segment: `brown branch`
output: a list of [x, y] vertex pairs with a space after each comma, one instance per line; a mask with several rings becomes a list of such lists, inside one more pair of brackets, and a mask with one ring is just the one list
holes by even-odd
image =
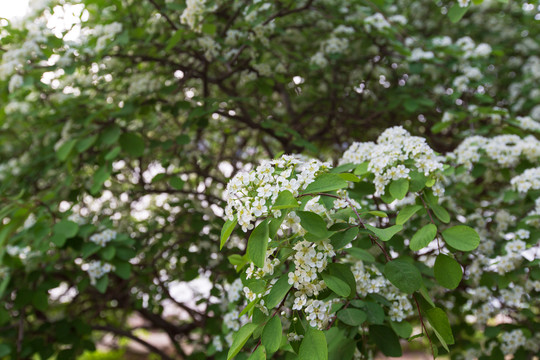
[[158, 12], [158, 13], [162, 15], [174, 30], [178, 30], [178, 28], [170, 18], [166, 14], [162, 12], [160, 7], [159, 6], [155, 1], [156, 0], [149, 0]]
[[169, 356], [164, 352], [153, 345], [142, 339], [134, 335], [128, 331], [119, 329], [109, 325], [98, 325], [96, 326], [91, 326], [94, 330], [110, 332], [121, 336], [126, 337], [134, 341], [135, 341], [144, 346], [152, 352], [161, 355], [162, 359], [169, 360], [173, 360], [173, 358]]
[[279, 17], [283, 17], [288, 15], [306, 10], [311, 6], [314, 1], [315, 0], [309, 0], [304, 6], [297, 8], [289, 10], [281, 10], [278, 12], [272, 15], [266, 20], [263, 23], [264, 26], [273, 20]]
[[419, 304], [414, 294], [412, 294], [414, 301], [415, 301], [418, 312], [419, 317], [421, 324], [422, 327], [427, 337], [430, 344], [432, 354], [434, 359], [435, 359], [435, 356], [432, 342], [429, 335], [421, 314], [421, 310], [420, 309]]

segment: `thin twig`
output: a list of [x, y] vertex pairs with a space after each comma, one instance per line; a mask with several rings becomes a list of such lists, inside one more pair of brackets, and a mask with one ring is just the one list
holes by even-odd
[[435, 357], [435, 356], [432, 342], [429, 335], [421, 314], [421, 310], [420, 309], [419, 304], [414, 294], [413, 293], [413, 298], [416, 304], [421, 325], [427, 337], [430, 344], [431, 350], [433, 357], [434, 359]]
[[178, 30], [178, 28], [170, 18], [166, 14], [162, 12], [160, 7], [159, 6], [155, 1], [156, 0], [149, 0], [159, 13], [160, 14], [162, 15], [171, 26], [174, 30]]

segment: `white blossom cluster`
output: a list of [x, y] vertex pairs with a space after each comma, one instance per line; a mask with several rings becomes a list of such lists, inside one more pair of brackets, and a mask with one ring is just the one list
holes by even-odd
[[525, 170], [522, 174], [515, 177], [511, 179], [511, 184], [514, 188], [516, 190], [522, 193], [526, 193], [530, 190], [536, 190], [540, 189], [540, 167], [536, 167], [538, 168], [533, 168]]
[[512, 288], [500, 290], [500, 299], [505, 306], [512, 307], [518, 309], [522, 309], [528, 307], [526, 302], [522, 300], [525, 295], [525, 290], [522, 286], [514, 285]]
[[89, 241], [90, 241], [102, 247], [106, 246], [108, 242], [115, 239], [117, 234], [114, 230], [107, 229], [100, 233], [94, 234], [90, 236]]
[[519, 116], [515, 118], [518, 122], [520, 128], [526, 130], [540, 131], [540, 123], [529, 116]]
[[338, 301], [337, 299], [326, 301], [319, 300], [313, 299], [309, 299], [305, 305], [304, 311], [307, 319], [311, 327], [316, 327], [321, 330], [325, 329], [328, 325], [331, 319], [331, 305]]
[[0, 61], [0, 81], [5, 80], [12, 75], [15, 76], [15, 79], [10, 79], [9, 90], [11, 92], [22, 85], [21, 78], [17, 73], [21, 72], [24, 68], [25, 64], [29, 62], [29, 60], [35, 59], [43, 55], [40, 45], [41, 42], [45, 42], [47, 39], [46, 35], [50, 33], [49, 29], [47, 28], [45, 19], [41, 19], [30, 22], [26, 25], [27, 32], [25, 40], [19, 48], [7, 48], [2, 57], [2, 61]]
[[517, 329], [510, 332], [505, 332], [501, 334], [502, 345], [501, 346], [501, 351], [506, 355], [513, 355], [517, 351], [519, 347], [524, 346], [527, 340], [523, 333], [521, 329]]
[[351, 27], [340, 25], [334, 29], [330, 37], [324, 41], [320, 45], [320, 50], [313, 55], [310, 60], [311, 63], [319, 67], [326, 67], [328, 64], [327, 55], [345, 53], [349, 46], [349, 40], [345, 37], [355, 33], [355, 29]]
[[91, 34], [97, 38], [96, 47], [93, 49], [97, 52], [102, 51], [107, 45], [110, 41], [114, 40], [115, 36], [122, 31], [123, 27], [121, 23], [117, 22], [113, 22], [108, 24], [103, 25], [99, 24], [94, 27], [91, 31]]
[[226, 218], [232, 220], [237, 213], [238, 223], [244, 232], [253, 229], [255, 220], [260, 217], [281, 215], [281, 211], [272, 211], [271, 208], [281, 191], [287, 190], [296, 196], [312, 182], [318, 174], [330, 168], [330, 164], [315, 159], [309, 160], [299, 156], [284, 155], [280, 158], [275, 160], [265, 160], [252, 172], [239, 172], [228, 184], [225, 193], [227, 204], [225, 210]]
[[487, 138], [480, 136], [472, 136], [466, 139], [455, 149], [453, 153], [448, 154], [449, 158], [453, 158], [459, 164], [465, 165], [468, 169], [472, 169], [474, 163], [479, 162], [482, 155], [484, 154], [489, 158], [496, 161], [500, 166], [509, 167], [516, 166], [522, 156], [525, 156], [529, 161], [534, 162], [540, 157], [540, 142], [532, 135], [528, 136], [523, 139], [516, 135], [500, 135], [492, 138]]
[[435, 54], [431, 51], [424, 51], [424, 50], [420, 48], [416, 48], [414, 49], [413, 49], [409, 58], [412, 61], [426, 60], [433, 59]]
[[126, 79], [126, 86], [128, 86], [128, 95], [131, 97], [138, 96], [142, 94], [151, 93], [156, 93], [164, 86], [164, 82], [162, 78], [152, 73], [146, 72], [144, 73], [137, 73]]
[[87, 223], [87, 219], [77, 213], [74, 213], [68, 216], [68, 220], [76, 223], [79, 225], [83, 225]]
[[234, 309], [233, 310], [227, 313], [223, 316], [223, 322], [227, 328], [233, 331], [237, 331], [241, 328], [240, 327], [249, 322], [249, 317], [245, 314], [241, 316], [239, 314], [238, 310]]
[[402, 15], [394, 15], [387, 18], [381, 13], [378, 12], [369, 16], [364, 19], [364, 26], [366, 31], [370, 32], [374, 30], [382, 31], [391, 27], [391, 24], [398, 23], [402, 25], [407, 24], [407, 19]]
[[210, 61], [217, 57], [221, 48], [220, 44], [215, 41], [212, 37], [208, 36], [200, 36], [198, 39], [199, 44], [202, 48], [204, 50], [205, 58], [209, 61]]
[[181, 15], [180, 20], [182, 24], [186, 24], [192, 29], [196, 31], [200, 31], [201, 27], [199, 23], [205, 11], [206, 0], [186, 0], [186, 8]]
[[276, 249], [271, 249], [267, 251], [264, 266], [261, 268], [256, 267], [252, 262], [246, 271], [246, 278], [249, 279], [253, 278], [260, 279], [267, 275], [273, 275], [274, 271], [274, 268], [280, 264], [279, 258], [271, 258], [275, 250]]
[[115, 268], [114, 266], [108, 263], [103, 263], [99, 260], [94, 260], [85, 265], [87, 266], [86, 272], [87, 272], [90, 278], [91, 285], [95, 285], [98, 279], [114, 270]]
[[466, 36], [461, 38], [456, 41], [456, 45], [460, 47], [463, 52], [463, 57], [466, 59], [473, 58], [486, 57], [490, 55], [492, 51], [492, 49], [490, 45], [486, 43], [481, 43], [477, 45], [470, 37]]
[[[385, 194], [385, 187], [393, 180], [403, 178], [410, 179], [409, 172], [412, 170], [417, 170], [421, 172], [426, 176], [433, 176], [436, 181], [432, 188], [434, 193], [439, 196], [445, 192], [437, 172], [443, 168], [442, 157], [436, 155], [426, 142], [424, 138], [413, 136], [401, 126], [397, 126], [385, 130], [379, 137], [376, 144], [372, 142], [368, 142], [360, 143], [356, 142], [351, 145], [340, 160], [340, 164], [344, 164], [349, 163], [360, 164], [369, 160], [368, 170], [375, 175], [374, 182], [377, 196]], [[414, 160], [414, 165], [406, 165], [406, 160]]]
[[[323, 280], [319, 278], [318, 274], [325, 270], [328, 263], [335, 255], [332, 245], [327, 241], [322, 241], [318, 243], [312, 243], [305, 241], [300, 241], [292, 248], [296, 251], [294, 255], [294, 262], [295, 270], [288, 273], [288, 282], [296, 290], [294, 293], [295, 298], [292, 310], [304, 310], [308, 319], [313, 326], [318, 326], [321, 328], [327, 323], [329, 315], [324, 311], [325, 307], [318, 302], [313, 303], [310, 297], [319, 295], [318, 294], [327, 287]], [[312, 310], [315, 309], [315, 314]]]
[[400, 322], [410, 316], [414, 313], [412, 305], [406, 295], [401, 292], [393, 285], [387, 279], [374, 265], [364, 265], [362, 261], [357, 261], [351, 269], [356, 280], [357, 292], [363, 296], [370, 294], [378, 294], [385, 297], [389, 301], [392, 303], [388, 313], [392, 321]]
[[28, 261], [31, 257], [38, 256], [40, 252], [34, 251], [33, 252], [30, 246], [23, 246], [25, 247], [14, 245], [7, 245], [6, 247], [6, 251], [10, 256], [18, 258], [24, 262]]
[[240, 278], [238, 278], [226, 289], [227, 299], [229, 303], [238, 301], [241, 298], [240, 293], [241, 293], [243, 289], [243, 285]]

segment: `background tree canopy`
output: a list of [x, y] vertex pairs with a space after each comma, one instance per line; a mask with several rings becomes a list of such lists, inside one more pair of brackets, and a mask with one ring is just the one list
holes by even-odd
[[[539, 351], [539, 227], [540, 153], [540, 5], [536, 2], [495, 1], [289, 0], [284, 1], [162, 0], [35, 0], [26, 19], [9, 21], [0, 17], [0, 295], [0, 357], [27, 359], [72, 359], [93, 348], [105, 334], [130, 339], [161, 358], [218, 359], [236, 357], [310, 359], [369, 357], [380, 351], [389, 356], [400, 356], [402, 346], [463, 358], [530, 358]], [[331, 244], [338, 254], [324, 253], [333, 265], [318, 277], [330, 288], [320, 296], [349, 299], [331, 310], [331, 323], [315, 327], [301, 311], [292, 313], [293, 293], [286, 284], [295, 237], [283, 241], [275, 271], [258, 282], [246, 278], [246, 269], [266, 259], [246, 255], [246, 242], [264, 230], [233, 227], [240, 217], [224, 211], [231, 197], [223, 196], [230, 178], [254, 169], [262, 159], [278, 159], [283, 154], [300, 154], [330, 162], [313, 173], [319, 187], [313, 193], [327, 193], [367, 212], [338, 219], [327, 200], [319, 200], [320, 213], [333, 212], [320, 223], [295, 188], [266, 204], [287, 214], [301, 203], [301, 225], [314, 242], [330, 237], [330, 229], [340, 235]], [[405, 135], [396, 128], [367, 147], [352, 142], [375, 141], [384, 130], [397, 125], [427, 140], [427, 155], [440, 160], [441, 167], [418, 180], [384, 183], [382, 194], [373, 187], [383, 145]], [[397, 286], [393, 296], [373, 290], [351, 292], [360, 278], [347, 282], [345, 255], [364, 262], [386, 287]], [[165, 334], [171, 342], [169, 351], [145, 341], [145, 330]], [[389, 312], [398, 293], [406, 295], [401, 316]], [[277, 283], [286, 289], [267, 315], [260, 300], [277, 300]], [[337, 225], [340, 221], [355, 223], [354, 234]], [[269, 228], [260, 238], [285, 236]], [[413, 163], [400, 158], [413, 175]], [[283, 171], [283, 163], [274, 163], [275, 171]], [[338, 192], [347, 186], [349, 195]]]

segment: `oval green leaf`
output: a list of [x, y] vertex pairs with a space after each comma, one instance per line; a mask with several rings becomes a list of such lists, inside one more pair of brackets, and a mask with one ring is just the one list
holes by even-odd
[[272, 316], [266, 324], [262, 332], [262, 336], [261, 341], [262, 343], [270, 353], [276, 352], [278, 350], [281, 343], [282, 335], [282, 326], [281, 321], [279, 316]]
[[442, 235], [447, 244], [456, 249], [462, 251], [471, 251], [477, 248], [480, 242], [480, 238], [477, 232], [472, 228], [468, 226], [462, 225], [458, 225], [449, 228], [443, 231]]
[[425, 247], [436, 237], [437, 233], [437, 227], [433, 224], [427, 224], [417, 231], [413, 236], [410, 241], [409, 248], [414, 251], [417, 251]]
[[453, 258], [449, 256], [443, 254], [439, 254], [435, 262], [434, 267], [434, 272], [435, 278], [439, 284], [446, 288], [450, 289], [454, 289], [458, 286], [461, 281], [463, 273], [462, 269], [459, 263]]
[[348, 325], [355, 326], [360, 326], [367, 318], [367, 314], [363, 311], [358, 309], [352, 308], [345, 308], [347, 309], [340, 310], [337, 314], [337, 318], [344, 323]]
[[409, 189], [409, 181], [404, 178], [400, 178], [402, 179], [398, 179], [391, 182], [389, 188], [390, 194], [395, 198], [399, 200], [403, 199], [407, 193]]
[[405, 207], [398, 213], [398, 214], [396, 218], [396, 224], [398, 225], [402, 225], [411, 217], [423, 207], [420, 205], [409, 205]]
[[396, 259], [387, 263], [384, 268], [384, 274], [391, 283], [399, 289], [406, 293], [411, 294], [422, 286], [422, 279], [420, 271], [412, 264], [404, 260]]
[[351, 289], [349, 285], [344, 281], [335, 276], [331, 275], [327, 273], [321, 273], [322, 277], [324, 281], [328, 287], [330, 289], [337, 294], [344, 297], [348, 297], [351, 293]]
[[328, 352], [326, 338], [322, 331], [311, 327], [308, 328], [300, 346], [298, 356], [298, 360], [328, 360]]
[[241, 327], [238, 331], [233, 337], [233, 342], [230, 348], [227, 356], [227, 360], [231, 359], [237, 355], [248, 340], [254, 331], [257, 327], [257, 325], [252, 323], [248, 323]]
[[375, 227], [368, 224], [366, 224], [365, 227], [374, 233], [380, 240], [385, 241], [389, 241], [395, 234], [403, 229], [403, 225], [394, 225], [387, 228], [381, 229]]
[[257, 226], [252, 232], [250, 236], [248, 241], [247, 252], [249, 258], [257, 267], [262, 268], [264, 265], [268, 245], [269, 235], [268, 219], [266, 219]]

